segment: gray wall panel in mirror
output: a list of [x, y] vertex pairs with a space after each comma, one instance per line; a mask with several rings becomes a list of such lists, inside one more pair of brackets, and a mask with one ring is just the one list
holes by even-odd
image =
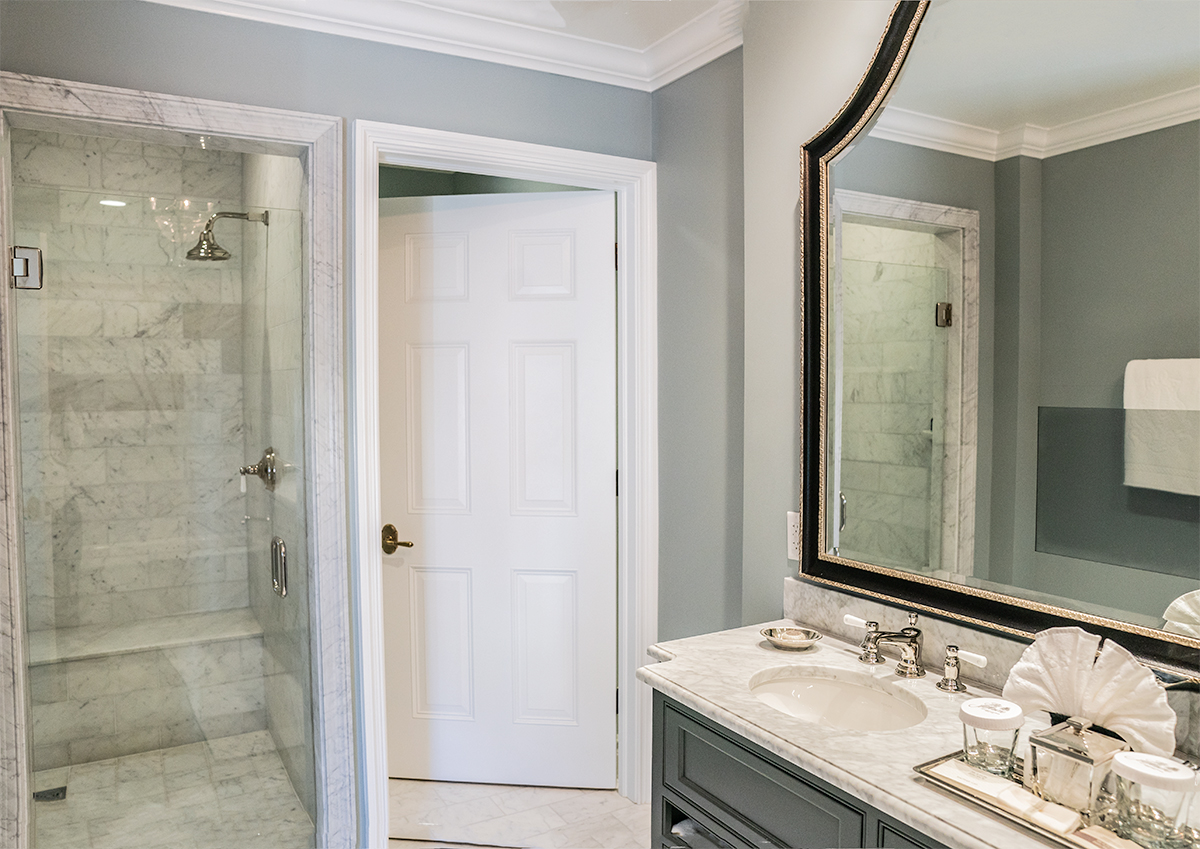
[[[1041, 404], [1106, 408], [1122, 406], [1120, 373], [1129, 359], [1200, 357], [1200, 332], [1196, 324], [1200, 294], [1200, 122], [1189, 122], [1047, 158], [1043, 162], [1043, 264], [1041, 374]], [[1098, 337], [1106, 341], [1101, 349], [1089, 343]]]
[[[1200, 345], [1200, 2], [1093, 3], [938, 0], [928, 5], [906, 60], [886, 36], [862, 87], [887, 86], [886, 69], [908, 62], [884, 109], [854, 116], [855, 99], [804, 150], [805, 400], [802, 481], [805, 538], [802, 574], [855, 591], [879, 595], [1022, 635], [1075, 620], [1161, 662], [1197, 668], [1200, 623], [1164, 623], [1162, 612], [1175, 597], [1200, 589], [1200, 497], [1189, 493], [1191, 457], [1173, 464], [1168, 477], [1185, 483], [1126, 485], [1123, 474], [1135, 456], [1124, 406], [1140, 407], [1125, 388], [1127, 362], [1149, 360], [1154, 386], [1169, 372], [1179, 399], [1151, 403], [1151, 414], [1176, 402], [1185, 427], [1150, 447], [1186, 456], [1200, 407]], [[842, 357], [841, 327], [862, 322], [860, 300], [843, 300], [842, 215], [829, 204], [842, 189], [975, 210], [980, 220], [978, 416], [974, 562], [949, 573], [935, 561], [899, 570], [885, 554], [870, 562], [839, 554], [835, 511], [843, 461], [841, 408], [858, 384], [850, 373], [864, 364]], [[904, 370], [885, 354], [882, 371]], [[844, 150], [856, 126], [867, 128]], [[868, 501], [852, 517], [876, 508]], [[900, 2], [895, 15], [916, 4]]]

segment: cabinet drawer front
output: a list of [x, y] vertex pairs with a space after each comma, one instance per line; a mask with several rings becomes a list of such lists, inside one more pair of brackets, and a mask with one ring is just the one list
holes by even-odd
[[722, 810], [730, 820], [736, 820], [751, 843], [805, 849], [812, 847], [863, 847], [865, 813], [835, 798], [668, 706], [664, 713], [663, 781], [666, 786], [703, 806]]

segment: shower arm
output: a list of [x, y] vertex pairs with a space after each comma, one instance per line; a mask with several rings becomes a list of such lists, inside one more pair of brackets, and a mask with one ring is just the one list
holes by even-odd
[[266, 226], [269, 226], [269, 212], [266, 210], [260, 213], [236, 212], [218, 212], [213, 214], [209, 219], [205, 226], [205, 232], [212, 233], [214, 222], [219, 219], [224, 218], [230, 218], [262, 223]]

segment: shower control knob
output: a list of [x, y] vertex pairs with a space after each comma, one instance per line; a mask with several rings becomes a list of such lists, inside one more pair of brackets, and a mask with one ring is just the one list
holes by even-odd
[[411, 541], [404, 541], [399, 539], [397, 528], [393, 524], [389, 523], [383, 526], [382, 531], [382, 549], [385, 554], [393, 554], [399, 547], [412, 548], [415, 544]]
[[254, 475], [260, 478], [269, 491], [274, 489], [277, 479], [276, 455], [272, 447], [268, 447], [258, 463], [241, 467], [239, 469], [241, 476]]

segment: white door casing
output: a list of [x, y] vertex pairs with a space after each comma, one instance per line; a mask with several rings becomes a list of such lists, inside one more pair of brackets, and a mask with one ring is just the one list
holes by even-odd
[[379, 202], [379, 340], [381, 501], [383, 517], [414, 545], [383, 557], [389, 776], [401, 778], [600, 788], [616, 788], [616, 471], [614, 197], [611, 192], [588, 191], [386, 199]]
[[350, 431], [354, 437], [348, 462], [354, 471], [354, 529], [351, 554], [355, 657], [359, 684], [357, 710], [361, 790], [360, 845], [383, 846], [387, 840], [386, 728], [379, 532], [382, 522], [378, 493], [378, 338], [374, 316], [377, 303], [378, 165], [384, 163], [491, 175], [615, 191], [617, 203], [617, 239], [622, 251], [617, 277], [617, 445], [621, 483], [618, 504], [618, 685], [620, 689], [618, 790], [636, 802], [649, 802], [652, 707], [649, 689], [636, 681], [636, 669], [646, 661], [645, 648], [657, 641], [658, 519], [656, 166], [652, 162], [472, 135], [356, 120], [353, 126], [353, 244], [351, 352], [353, 376]]

